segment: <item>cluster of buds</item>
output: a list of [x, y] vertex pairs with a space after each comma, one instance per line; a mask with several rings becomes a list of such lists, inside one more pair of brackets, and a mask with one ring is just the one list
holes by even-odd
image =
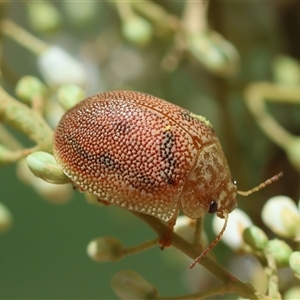
[[[290, 267], [296, 278], [300, 279], [300, 252], [293, 250], [289, 243], [284, 240], [288, 239], [299, 244], [300, 238], [300, 210], [292, 199], [286, 196], [277, 196], [269, 199], [264, 206], [262, 210], [262, 219], [265, 224], [278, 238], [269, 239], [266, 233], [260, 228], [254, 225], [248, 216], [239, 209], [235, 209], [230, 215], [227, 229], [221, 239], [231, 248], [238, 251], [255, 255], [263, 265], [269, 265], [270, 268], [277, 268]], [[220, 219], [216, 217], [213, 221], [214, 232], [218, 233], [221, 225]], [[300, 295], [298, 290], [293, 289], [286, 294]]]

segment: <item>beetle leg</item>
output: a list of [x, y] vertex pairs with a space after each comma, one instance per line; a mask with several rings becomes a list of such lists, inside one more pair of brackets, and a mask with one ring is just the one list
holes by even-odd
[[103, 200], [99, 198], [97, 198], [97, 201], [101, 203], [106, 206], [110, 205], [111, 203], [105, 200]]
[[162, 251], [165, 247], [169, 247], [172, 245], [172, 241], [173, 229], [176, 223], [177, 218], [179, 213], [179, 207], [175, 212], [171, 219], [167, 222], [168, 228], [164, 234], [160, 237], [159, 241]]

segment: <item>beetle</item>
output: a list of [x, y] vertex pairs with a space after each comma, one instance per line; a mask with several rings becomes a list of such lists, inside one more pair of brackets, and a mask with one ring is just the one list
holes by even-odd
[[148, 94], [132, 91], [110, 91], [94, 95], [80, 102], [64, 114], [55, 131], [53, 155], [63, 171], [80, 190], [94, 194], [101, 201], [115, 204], [135, 212], [151, 215], [169, 223], [170, 227], [174, 225], [180, 209], [189, 217], [195, 219], [204, 217], [206, 213], [216, 213], [218, 217], [227, 219], [223, 229], [215, 240], [215, 244], [225, 229], [227, 222], [228, 215], [237, 205], [236, 197], [238, 193], [246, 195], [276, 180], [278, 176], [247, 192], [241, 192], [237, 190], [236, 183], [232, 179], [228, 165], [219, 141], [210, 122], [202, 116], [198, 116], [180, 107]]

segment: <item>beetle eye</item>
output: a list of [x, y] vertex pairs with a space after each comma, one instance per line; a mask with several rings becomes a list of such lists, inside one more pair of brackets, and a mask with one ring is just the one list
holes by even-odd
[[236, 186], [237, 185], [237, 181], [232, 178], [231, 180], [234, 185]]
[[213, 200], [214, 201], [211, 201], [208, 211], [211, 215], [212, 214], [216, 213], [218, 208], [218, 204], [217, 202]]

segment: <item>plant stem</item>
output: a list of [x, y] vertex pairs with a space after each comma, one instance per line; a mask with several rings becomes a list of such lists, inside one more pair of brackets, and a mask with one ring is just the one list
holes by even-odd
[[150, 240], [140, 244], [136, 246], [125, 248], [122, 252], [122, 257], [129, 254], [131, 255], [134, 254], [141, 252], [154, 246], [157, 246], [159, 243], [159, 239], [157, 238]]
[[265, 272], [268, 278], [268, 294], [271, 298], [272, 299], [282, 299], [278, 289], [279, 284], [278, 282], [277, 269], [276, 262], [272, 254], [268, 251], [268, 247], [267, 246], [264, 250], [264, 254], [267, 261], [267, 265], [265, 268]]
[[11, 150], [2, 145], [0, 145], [0, 166], [11, 163], [15, 162], [25, 157], [31, 153], [37, 150], [37, 147], [30, 148], [26, 149], [15, 150]]
[[183, 16], [183, 25], [186, 31], [186, 33], [191, 34], [199, 34], [204, 32], [208, 30], [209, 26], [207, 20], [207, 16], [208, 2], [209, 1], [206, 0], [202, 1], [185, 1], [185, 4]]
[[0, 26], [2, 33], [14, 40], [18, 43], [37, 55], [39, 55], [45, 51], [49, 48], [49, 45], [46, 43], [37, 38], [12, 21], [8, 19], [3, 19], [0, 24]]
[[280, 147], [286, 150], [291, 146], [294, 141], [296, 137], [291, 134], [280, 125], [268, 112], [265, 103], [266, 100], [274, 102], [300, 103], [300, 87], [286, 87], [264, 82], [260, 83], [252, 84], [247, 88], [245, 92], [246, 102], [250, 110], [256, 119], [257, 123], [269, 138]]
[[154, 299], [156, 300], [179, 300], [198, 299], [203, 299], [217, 295], [221, 295], [226, 293], [233, 292], [234, 290], [230, 284], [222, 284], [224, 285], [220, 285], [207, 290], [203, 292], [187, 295], [180, 296], [174, 297], [158, 297]]
[[125, 22], [132, 17], [134, 17], [135, 14], [133, 10], [130, 2], [116, 1], [118, 2], [115, 2], [116, 7], [118, 11], [120, 17], [123, 22]]
[[171, 14], [167, 11], [160, 5], [151, 1], [145, 0], [141, 0], [139, 1], [132, 1], [132, 5], [136, 11], [156, 25], [160, 30], [169, 31], [167, 30], [173, 31], [177, 31], [181, 25], [180, 23], [180, 19], [176, 16]]
[[[262, 294], [257, 291], [251, 286], [241, 281], [221, 266], [214, 260], [206, 256], [201, 259], [199, 263], [213, 274], [219, 279], [227, 286], [229, 287], [228, 292], [234, 292], [243, 297], [249, 299], [271, 299], [267, 296]], [[189, 257], [193, 259], [199, 255], [199, 250], [182, 238], [173, 232], [161, 221], [154, 217], [143, 214], [133, 213], [138, 217], [144, 221], [161, 237], [167, 234], [172, 236], [172, 245], [179, 250], [184, 253]]]
[[194, 242], [193, 243], [194, 247], [198, 247], [198, 249], [200, 245], [201, 247], [202, 234], [203, 224], [203, 220], [202, 218], [198, 218], [196, 221], [195, 228], [194, 238]]
[[22, 103], [18, 101], [12, 97], [0, 86], [0, 118], [3, 122], [8, 124], [22, 132], [26, 135], [38, 145], [38, 150], [46, 151], [47, 152], [52, 153], [52, 147], [53, 131], [43, 118], [37, 113]]
[[10, 149], [15, 150], [16, 150], [24, 148], [22, 144], [1, 124], [0, 125], [0, 143], [4, 145]]

